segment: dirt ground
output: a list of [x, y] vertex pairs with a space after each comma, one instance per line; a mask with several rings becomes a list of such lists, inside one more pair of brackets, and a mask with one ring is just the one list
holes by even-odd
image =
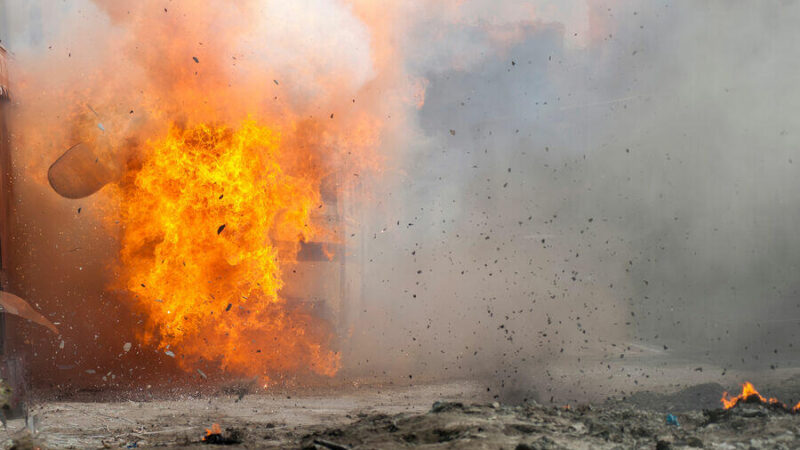
[[[2, 447], [32, 448], [34, 444], [46, 448], [213, 448], [202, 441], [206, 429], [218, 422], [222, 433], [213, 439], [230, 441], [231, 448], [382, 449], [418, 447], [431, 448], [543, 449], [714, 448], [727, 449], [800, 448], [800, 416], [758, 405], [741, 405], [721, 415], [719, 399], [723, 390], [737, 389], [733, 379], [743, 381], [748, 374], [728, 372], [723, 376], [714, 369], [701, 371], [664, 367], [663, 377], [649, 377], [638, 392], [601, 398], [601, 388], [620, 393], [631, 378], [622, 376], [613, 387], [594, 373], [580, 383], [581, 389], [599, 394], [585, 402], [565, 404], [543, 400], [514, 401], [509, 397], [498, 399], [479, 382], [453, 382], [406, 386], [351, 385], [340, 389], [269, 392], [232, 391], [213, 395], [184, 395], [167, 400], [152, 399], [139, 395], [116, 401], [40, 401], [31, 408], [28, 428], [36, 431], [32, 437], [21, 420], [11, 421]], [[785, 370], [752, 379], [763, 394], [793, 404], [800, 399], [800, 370]], [[669, 382], [682, 372], [686, 381], [679, 386]], [[561, 400], [575, 394], [574, 385], [562, 393]], [[673, 414], [677, 423], [668, 423], [668, 414]]]

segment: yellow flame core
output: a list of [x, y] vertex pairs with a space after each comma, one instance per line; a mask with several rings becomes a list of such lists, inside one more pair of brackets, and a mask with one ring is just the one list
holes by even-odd
[[173, 128], [163, 140], [150, 141], [140, 168], [131, 172], [116, 192], [122, 229], [121, 250], [121, 278], [125, 289], [132, 293], [147, 319], [140, 337], [144, 342], [172, 352], [183, 368], [190, 370], [203, 361], [215, 362], [225, 369], [247, 375], [265, 376], [276, 372], [309, 370], [324, 375], [336, 374], [339, 357], [327, 347], [326, 327], [299, 305], [293, 305], [280, 297], [281, 270], [294, 262], [300, 241], [312, 239], [316, 231], [310, 220], [310, 211], [321, 204], [318, 176], [311, 171], [289, 173], [281, 167], [282, 156], [292, 150], [283, 148], [277, 133], [248, 119], [235, 129], [224, 126], [200, 125], [187, 129]]

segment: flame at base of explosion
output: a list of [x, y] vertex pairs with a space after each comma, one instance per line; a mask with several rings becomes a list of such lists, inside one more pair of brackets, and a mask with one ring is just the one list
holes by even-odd
[[335, 375], [339, 364], [338, 354], [329, 348], [330, 328], [301, 304], [292, 304], [280, 296], [281, 273], [295, 261], [300, 242], [310, 239], [321, 231], [313, 222], [309, 212], [323, 204], [319, 190], [320, 175], [305, 164], [293, 163], [292, 150], [282, 146], [278, 133], [248, 118], [236, 130], [225, 126], [199, 125], [186, 129], [175, 127], [161, 140], [149, 141], [138, 167], [130, 170], [112, 194], [119, 208], [111, 218], [122, 225], [119, 286], [132, 294], [136, 308], [145, 316], [145, 327], [139, 339], [175, 356], [180, 367], [192, 371], [202, 363], [216, 364], [227, 371], [247, 376], [259, 376], [267, 383], [271, 374], [306, 371], [328, 376]]

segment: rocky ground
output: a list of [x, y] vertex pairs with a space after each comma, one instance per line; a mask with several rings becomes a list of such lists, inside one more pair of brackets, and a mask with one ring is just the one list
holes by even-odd
[[[22, 448], [151, 448], [159, 447], [208, 448], [227, 445], [231, 448], [383, 449], [418, 447], [429, 448], [544, 449], [717, 448], [723, 449], [800, 448], [800, 416], [772, 407], [755, 404], [741, 404], [728, 411], [719, 410], [720, 384], [708, 383], [689, 387], [670, 394], [641, 392], [626, 398], [590, 404], [552, 406], [531, 402], [517, 406], [503, 405], [481, 395], [478, 384], [450, 383], [437, 385], [387, 388], [369, 387], [336, 394], [305, 393], [295, 398], [290, 394], [254, 395], [231, 394], [173, 400], [98, 402], [46, 402], [33, 409], [31, 424], [37, 429], [34, 437], [27, 433], [22, 422], [12, 422], [4, 446]], [[213, 423], [220, 423], [220, 433], [209, 438], [217, 444], [204, 443], [202, 439]], [[793, 378], [782, 384], [787, 394], [800, 383]]]
[[797, 448], [800, 444], [800, 423], [797, 416], [772, 412], [765, 408], [754, 406], [724, 413], [693, 411], [675, 415], [675, 421], [669, 424], [664, 413], [644, 410], [628, 404], [606, 405], [595, 407], [585, 406], [569, 409], [532, 405], [509, 407], [498, 405], [463, 405], [459, 403], [437, 403], [425, 414], [365, 415], [347, 426], [314, 431], [298, 440], [300, 447], [317, 449], [366, 448], [390, 449], [417, 446], [428, 448], [556, 449], [709, 448]]

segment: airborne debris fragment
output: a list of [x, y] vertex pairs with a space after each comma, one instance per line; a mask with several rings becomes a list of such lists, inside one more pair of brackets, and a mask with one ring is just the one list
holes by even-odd
[[56, 334], [61, 334], [54, 324], [28, 304], [25, 300], [7, 291], [0, 291], [0, 307], [2, 307], [2, 311], [18, 316], [31, 321], [46, 328]]
[[199, 63], [199, 59], [195, 56], [193, 56], [192, 59], [193, 59], [195, 63]]
[[175, 358], [175, 354], [171, 351], [170, 350], [166, 350], [165, 353], [166, 355], [171, 357], [174, 358]]

